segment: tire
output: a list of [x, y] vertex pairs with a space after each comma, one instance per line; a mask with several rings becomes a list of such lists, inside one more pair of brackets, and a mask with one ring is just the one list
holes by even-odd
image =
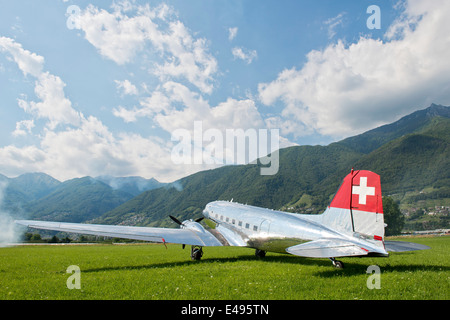
[[201, 249], [195, 248], [197, 249], [194, 249], [191, 255], [191, 259], [195, 261], [197, 261], [201, 260], [203, 253]]
[[262, 250], [256, 249], [255, 253], [256, 257], [260, 258], [264, 258], [266, 254], [266, 251]]

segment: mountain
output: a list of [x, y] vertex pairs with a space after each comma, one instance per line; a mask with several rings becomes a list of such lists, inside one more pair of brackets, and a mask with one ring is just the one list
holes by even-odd
[[94, 178], [88, 177], [78, 178], [61, 182], [44, 173], [27, 173], [14, 178], [9, 178], [0, 174], [0, 199], [1, 209], [11, 213], [15, 216], [38, 219], [72, 222], [82, 222], [95, 218], [129, 200], [140, 193], [165, 185], [154, 179], [146, 179], [139, 177], [116, 177], [106, 176]]
[[62, 183], [52, 192], [43, 198], [28, 203], [25, 207], [26, 211], [32, 219], [41, 220], [47, 220], [71, 222], [82, 222], [97, 217], [102, 214], [133, 198], [133, 195], [119, 190], [114, 190], [106, 184], [90, 177], [83, 177], [70, 180]]
[[61, 184], [61, 182], [44, 173], [26, 173], [14, 178], [9, 178], [3, 175], [0, 175], [0, 182], [2, 182], [4, 186], [3, 193], [3, 199], [2, 208], [10, 212], [16, 213], [20, 212], [22, 207], [28, 202], [36, 200], [45, 196], [52, 192], [57, 187]]
[[114, 190], [118, 190], [132, 194], [134, 196], [136, 196], [143, 192], [161, 187], [167, 185], [164, 183], [159, 183], [155, 178], [147, 179], [138, 176], [122, 177], [115, 177], [106, 175], [104, 176], [95, 177], [95, 179], [104, 183], [108, 185], [114, 189]]
[[343, 178], [352, 168], [373, 170], [381, 175], [384, 195], [415, 190], [420, 192], [427, 187], [446, 195], [450, 185], [450, 155], [449, 142], [450, 124], [449, 120], [450, 108], [431, 104], [429, 108], [416, 112], [393, 123], [326, 146], [296, 146], [280, 150], [280, 167], [278, 173], [272, 176], [260, 176], [258, 165], [227, 166], [194, 174], [177, 181], [182, 190], [169, 186], [145, 192], [94, 220], [97, 223], [120, 224], [132, 224], [152, 226], [173, 226], [168, 218], [169, 214], [177, 217], [181, 220], [200, 216], [206, 203], [216, 200], [228, 200], [275, 209], [292, 209], [314, 213], [323, 212]]
[[383, 180], [383, 187], [387, 193], [405, 192], [409, 191], [420, 190], [426, 187], [431, 187], [438, 188], [446, 186], [450, 186], [450, 118], [439, 117], [431, 118], [428, 123], [413, 133], [405, 135], [382, 146], [357, 162], [357, 166], [367, 168], [380, 174]]
[[356, 136], [347, 138], [337, 143], [350, 147], [352, 149], [366, 154], [371, 152], [388, 142], [408, 134], [419, 131], [428, 125], [431, 119], [433, 119], [437, 117], [450, 118], [450, 108], [442, 105], [431, 104], [431, 106], [423, 110], [419, 110], [409, 115], [408, 115], [393, 123], [376, 128]]

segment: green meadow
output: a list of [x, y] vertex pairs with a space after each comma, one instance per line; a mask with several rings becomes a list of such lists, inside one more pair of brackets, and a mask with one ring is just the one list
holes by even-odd
[[[446, 300], [450, 299], [450, 236], [408, 238], [404, 240], [429, 245], [431, 250], [397, 253], [393, 253], [387, 258], [341, 258], [345, 265], [345, 269], [335, 269], [328, 259], [315, 259], [269, 253], [262, 259], [255, 257], [253, 249], [230, 247], [205, 248], [202, 261], [191, 261], [189, 256], [190, 248], [183, 249], [178, 245], [146, 244], [111, 245], [59, 245], [21, 246], [0, 248], [0, 300], [53, 300], [104, 299], [165, 300], [183, 299], [190, 300], [259, 300], [336, 299], [353, 300], [357, 299]], [[367, 271], [370, 265], [379, 266], [380, 276], [374, 280]], [[68, 266], [75, 266], [80, 268], [79, 278], [74, 280], [75, 273], [67, 273]], [[368, 289], [367, 282], [379, 281], [380, 289]], [[79, 279], [80, 289], [68, 289], [67, 281], [73, 285]]]

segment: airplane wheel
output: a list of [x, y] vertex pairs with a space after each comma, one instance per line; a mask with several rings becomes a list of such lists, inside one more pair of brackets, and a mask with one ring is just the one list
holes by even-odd
[[194, 250], [193, 248], [191, 255], [191, 259], [196, 261], [201, 260], [203, 253], [202, 249], [200, 248], [195, 248]]
[[344, 268], [344, 266], [343, 262], [336, 260], [334, 263], [335, 268], [342, 269]]
[[266, 251], [262, 250], [256, 249], [255, 253], [256, 257], [260, 258], [264, 258], [266, 254]]

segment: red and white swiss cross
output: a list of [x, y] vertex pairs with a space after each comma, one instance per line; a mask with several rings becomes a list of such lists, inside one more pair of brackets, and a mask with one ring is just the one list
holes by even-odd
[[343, 182], [340, 188], [331, 202], [330, 207], [346, 209], [350, 209], [369, 212], [383, 213], [380, 177], [378, 174], [365, 170], [360, 170], [356, 171], [353, 171], [345, 177]]

